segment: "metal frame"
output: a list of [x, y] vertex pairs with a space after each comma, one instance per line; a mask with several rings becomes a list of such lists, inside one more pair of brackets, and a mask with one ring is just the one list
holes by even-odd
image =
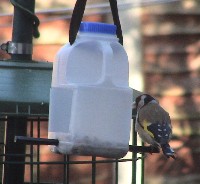
[[[29, 182], [25, 182], [31, 184], [35, 184], [35, 183], [39, 184], [41, 183], [40, 178], [40, 166], [45, 164], [56, 165], [62, 165], [63, 167], [63, 173], [66, 173], [63, 175], [63, 179], [62, 183], [65, 184], [69, 184], [71, 180], [70, 179], [70, 167], [75, 164], [82, 165], [87, 164], [91, 164], [91, 183], [94, 184], [96, 183], [96, 170], [97, 164], [107, 163], [108, 164], [113, 164], [115, 169], [114, 170], [114, 184], [118, 184], [118, 177], [119, 169], [118, 164], [122, 162], [132, 162], [132, 172], [131, 169], [132, 175], [132, 184], [136, 184], [136, 161], [138, 160], [136, 151], [132, 153], [132, 158], [130, 159], [109, 159], [97, 160], [96, 157], [92, 156], [90, 161], [87, 160], [77, 161], [70, 160], [71, 155], [63, 155], [63, 161], [50, 161], [42, 162], [40, 159], [40, 149], [41, 145], [44, 145], [39, 143], [35, 145], [31, 144], [26, 144], [26, 150], [25, 154], [9, 153], [9, 155], [8, 155], [4, 153], [0, 153], [1, 160], [0, 165], [9, 166], [13, 165], [11, 166], [28, 165], [30, 168], [30, 178]], [[31, 117], [27, 117], [27, 123], [29, 128], [27, 131], [28, 135], [31, 137], [36, 134], [36, 138], [40, 138], [41, 134], [41, 123], [48, 123], [48, 117], [46, 116], [29, 116]], [[1, 116], [0, 123], [5, 123], [9, 121], [9, 118]], [[132, 136], [133, 143], [136, 145], [136, 144], [137, 138], [136, 140], [137, 135], [135, 132]], [[9, 174], [10, 177], [14, 177], [15, 178], [20, 176], [14, 176], [18, 173], [14, 172]], [[27, 159], [23, 161], [23, 159], [21, 161], [17, 159], [20, 158], [25, 158]], [[12, 158], [11, 160], [5, 160], [8, 156]], [[35, 126], [36, 126], [36, 132], [33, 131]], [[142, 153], [141, 158], [142, 159], [143, 159], [142, 155], [144, 155]], [[133, 133], [134, 131], [134, 125], [133, 127]], [[18, 184], [16, 180], [15, 184]], [[143, 181], [143, 178], [140, 179]], [[20, 144], [23, 142], [19, 142]], [[34, 172], [36, 172], [35, 176]], [[54, 181], [51, 182], [54, 183]]]

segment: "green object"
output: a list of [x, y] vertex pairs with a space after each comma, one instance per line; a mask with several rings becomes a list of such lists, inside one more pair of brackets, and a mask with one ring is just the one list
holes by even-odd
[[0, 61], [0, 115], [5, 114], [31, 115], [32, 114], [48, 114], [49, 97], [49, 93], [51, 84], [52, 68], [52, 63], [44, 62], [26, 62], [4, 61]]

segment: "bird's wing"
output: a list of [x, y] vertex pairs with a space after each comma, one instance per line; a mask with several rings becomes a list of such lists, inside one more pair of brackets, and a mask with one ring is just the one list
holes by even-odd
[[171, 123], [169, 115], [164, 109], [157, 104], [149, 104], [140, 109], [138, 120], [141, 125], [146, 132], [159, 143], [161, 144], [165, 143], [169, 141], [171, 137], [172, 131]]
[[169, 122], [169, 123], [171, 127], [171, 123], [170, 118], [168, 112], [165, 111], [162, 107], [157, 104], [155, 104], [151, 103], [153, 104], [148, 104], [142, 108], [140, 109], [139, 114], [139, 121], [142, 122], [145, 120], [148, 120], [146, 121], [154, 123], [158, 122], [162, 123], [163, 122]]

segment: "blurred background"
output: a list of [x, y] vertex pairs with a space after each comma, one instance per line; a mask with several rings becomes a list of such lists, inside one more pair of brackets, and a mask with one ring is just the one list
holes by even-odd
[[[119, 13], [124, 37], [124, 46], [129, 56], [130, 68], [130, 86], [136, 90], [148, 93], [156, 97], [160, 102], [161, 106], [165, 108], [169, 113], [171, 117], [173, 128], [173, 139], [170, 145], [176, 150], [177, 156], [177, 160], [167, 159], [161, 154], [149, 154], [145, 159], [145, 184], [183, 184], [187, 183], [194, 184], [200, 183], [200, 0], [118, 0]], [[65, 44], [68, 43], [68, 35], [70, 19], [75, 2], [75, 0], [36, 0], [36, 12], [40, 20], [40, 27], [39, 25], [40, 37], [34, 40], [33, 60], [44, 61], [53, 62], [57, 51]], [[105, 0], [88, 0], [87, 8], [85, 12], [84, 21], [96, 21], [113, 23], [109, 3]], [[0, 43], [4, 43], [11, 40], [12, 32], [13, 7], [8, 0], [1, 0], [0, 7]], [[59, 183], [62, 174], [57, 166], [43, 165], [42, 168], [41, 181], [49, 182], [53, 181]], [[73, 183], [89, 183], [89, 166], [74, 165], [71, 172]], [[100, 164], [97, 169], [98, 184], [111, 184], [113, 176], [112, 171], [112, 166], [104, 164]], [[130, 163], [124, 163], [120, 165], [120, 174], [119, 183], [124, 184], [130, 184], [131, 173], [129, 171], [130, 167]], [[59, 160], [59, 155], [51, 154], [47, 146], [43, 146], [40, 158], [45, 161], [50, 159]], [[4, 129], [3, 124], [0, 124], [0, 138], [2, 142], [4, 138]], [[0, 61], [11, 57], [0, 50]], [[43, 137], [47, 137], [47, 125], [42, 125], [43, 133]], [[27, 181], [29, 177], [28, 171], [26, 171]], [[79, 158], [75, 157], [72, 159], [76, 160]]]

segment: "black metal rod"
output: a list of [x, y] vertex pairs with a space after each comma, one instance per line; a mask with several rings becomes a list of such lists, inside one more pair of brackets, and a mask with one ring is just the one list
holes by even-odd
[[[32, 164], [34, 160], [33, 158], [34, 156], [34, 152], [33, 145], [30, 145], [30, 156], [31, 154], [30, 161], [30, 182], [33, 183], [34, 178], [33, 173], [34, 175], [33, 171], [34, 173], [34, 165]], [[32, 119], [30, 122], [30, 135], [33, 136], [33, 123], [34, 123]]]
[[[37, 165], [39, 164], [40, 165], [49, 165], [53, 164], [55, 165], [59, 165], [65, 163], [62, 161], [42, 161], [38, 162], [36, 161], [31, 164]], [[66, 162], [67, 165], [74, 164], [78, 164], [76, 165], [83, 164], [90, 164], [94, 161], [90, 160], [92, 161], [69, 161], [71, 160], [67, 161]], [[104, 160], [96, 160], [95, 163], [98, 164], [102, 164], [115, 163], [116, 161], [116, 159], [108, 159]], [[0, 162], [0, 164], [20, 164], [24, 165], [22, 164], [30, 165], [30, 161], [25, 161], [27, 162]], [[131, 159], [119, 159], [118, 161], [119, 163], [128, 162], [132, 162], [135, 160]]]
[[96, 157], [94, 156], [92, 156], [92, 184], [95, 184], [96, 182]]
[[[5, 156], [4, 160], [5, 160], [3, 176], [3, 184], [20, 184], [24, 183], [24, 176], [25, 166], [21, 164], [13, 164], [16, 162], [20, 163], [24, 163], [25, 161], [25, 145], [19, 144], [15, 144], [14, 141], [14, 136], [17, 135], [26, 135], [27, 121], [27, 119], [23, 117], [8, 117], [6, 131], [6, 139], [5, 152]], [[15, 155], [17, 156], [11, 156], [10, 156], [10, 154]], [[23, 155], [24, 153], [24, 156], [18, 156], [19, 155]]]
[[[24, 11], [17, 7], [14, 7], [14, 14], [13, 25], [12, 38], [12, 42], [17, 43], [23, 43], [32, 44], [33, 26], [33, 19], [29, 16]], [[35, 0], [15, 0], [15, 2], [19, 4], [26, 9], [34, 13], [35, 4]], [[30, 54], [12, 54], [11, 57], [12, 60], [22, 60], [20, 61], [28, 60], [32, 60], [32, 55]]]
[[67, 171], [66, 175], [67, 179], [66, 177], [67, 181], [66, 184], [69, 184], [70, 182], [70, 163], [69, 165], [70, 161], [70, 157], [68, 154], [66, 157], [66, 162], [68, 162], [64, 164], [67, 164], [67, 169], [66, 167]]
[[[37, 138], [40, 138], [40, 117], [38, 117], [37, 126]], [[37, 168], [37, 183], [40, 183], [40, 166], [38, 163]], [[40, 162], [40, 145], [37, 145], [37, 162]]]
[[[143, 157], [141, 161], [141, 184], [144, 184], [144, 177], [145, 173], [144, 166], [144, 158], [145, 154], [143, 153], [142, 152], [142, 157]], [[144, 142], [142, 142], [142, 146], [144, 146]], [[158, 151], [159, 151], [159, 150], [158, 149]]]
[[129, 150], [130, 152], [141, 153], [159, 153], [160, 152], [158, 148], [151, 146], [139, 146], [129, 145]]
[[118, 184], [118, 178], [119, 172], [118, 174], [119, 170], [119, 164], [118, 159], [116, 159], [115, 166], [115, 184]]
[[68, 156], [64, 155], [63, 158], [64, 163], [63, 166], [63, 182], [64, 184], [67, 183], [67, 173], [66, 175], [67, 169], [66, 164], [67, 158], [66, 157]]
[[56, 139], [39, 138], [37, 138], [23, 136], [15, 136], [15, 139], [14, 139], [16, 143], [19, 143], [27, 145], [58, 145], [59, 143], [60, 142]]
[[133, 158], [132, 167], [132, 184], [136, 184], [136, 178], [137, 170], [136, 166], [138, 165], [136, 165], [137, 153], [137, 149], [134, 150], [134, 151], [130, 149], [131, 148], [137, 148], [137, 132], [135, 130], [135, 126], [136, 120], [137, 119], [133, 118], [132, 133], [132, 144], [134, 145], [129, 145], [129, 152], [130, 150], [132, 153], [132, 160]]

